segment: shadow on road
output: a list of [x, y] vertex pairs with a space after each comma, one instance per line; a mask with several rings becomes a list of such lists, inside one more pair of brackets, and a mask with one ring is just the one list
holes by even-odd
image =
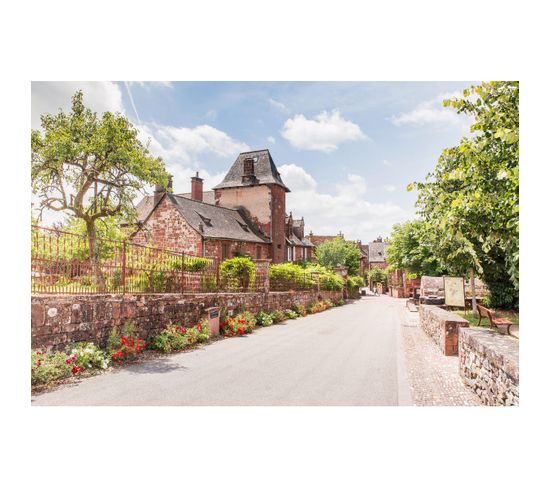
[[184, 370], [189, 369], [185, 367], [174, 362], [173, 362], [168, 358], [158, 358], [156, 360], [139, 364], [131, 365], [126, 367], [125, 370], [131, 374], [139, 375], [142, 374], [158, 374], [169, 373], [178, 370]]

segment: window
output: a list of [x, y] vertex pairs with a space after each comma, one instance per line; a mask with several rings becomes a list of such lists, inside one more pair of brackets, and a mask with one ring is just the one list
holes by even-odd
[[230, 243], [223, 243], [222, 246], [222, 259], [224, 260], [229, 258]]
[[261, 250], [261, 246], [256, 246], [256, 259], [261, 259], [261, 254], [262, 256]]

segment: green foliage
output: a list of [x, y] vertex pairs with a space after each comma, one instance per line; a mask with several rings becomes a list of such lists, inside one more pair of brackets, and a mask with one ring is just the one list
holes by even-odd
[[270, 313], [273, 323], [278, 323], [282, 322], [286, 319], [285, 312], [280, 310], [275, 310]]
[[298, 318], [299, 314], [293, 310], [289, 309], [286, 309], [284, 313], [286, 317], [287, 318], [293, 320], [297, 318]]
[[455, 108], [457, 112], [473, 116], [475, 120], [471, 127], [472, 136], [461, 140], [459, 145], [444, 150], [433, 173], [429, 174], [425, 183], [414, 184], [419, 191], [417, 206], [429, 232], [433, 237], [434, 253], [449, 273], [465, 275], [473, 267], [487, 284], [495, 302], [517, 303], [519, 288], [519, 82], [488, 82], [464, 91], [464, 97], [445, 101], [445, 105]]
[[253, 314], [247, 311], [246, 311], [233, 317], [228, 317], [220, 323], [220, 332], [227, 337], [242, 335], [252, 332], [257, 325], [257, 321]]
[[74, 364], [85, 369], [107, 369], [109, 365], [109, 359], [108, 354], [100, 349], [92, 343], [86, 342], [78, 342], [71, 346], [67, 347], [66, 352], [69, 357], [75, 357]]
[[314, 288], [315, 282], [312, 277], [310, 270], [295, 264], [287, 262], [288, 263], [283, 263], [271, 265], [269, 269], [269, 275], [270, 283], [274, 289], [282, 288], [286, 289], [305, 290]]
[[65, 212], [84, 222], [89, 240], [89, 254], [93, 264], [94, 274], [98, 287], [104, 292], [105, 284], [99, 263], [100, 258], [97, 242], [97, 220], [115, 217], [129, 222], [134, 220], [135, 210], [133, 202], [145, 185], [161, 184], [167, 186], [168, 175], [161, 160], [150, 155], [148, 148], [140, 142], [137, 131], [124, 115], [106, 112], [100, 117], [84, 105], [82, 92], [78, 90], [72, 98], [71, 112], [66, 113], [61, 110], [56, 114], [42, 114], [41, 119], [41, 131], [31, 130], [31, 173], [32, 191], [39, 198], [38, 210], [41, 214], [44, 209]]
[[39, 350], [31, 350], [31, 385], [47, 384], [57, 380], [71, 376], [71, 370], [72, 366], [66, 362], [67, 358], [66, 354], [62, 352], [45, 353]]
[[299, 304], [295, 304], [293, 307], [294, 311], [300, 316], [305, 317], [307, 314], [307, 310], [303, 305]]
[[264, 311], [260, 311], [256, 316], [256, 324], [263, 327], [268, 326], [273, 324], [273, 319], [272, 315], [268, 312]]
[[373, 268], [372, 268], [368, 274], [368, 277], [369, 281], [376, 285], [377, 284], [387, 284], [388, 275], [386, 270], [381, 268], [375, 267]]
[[332, 268], [338, 266], [345, 266], [348, 270], [348, 275], [355, 275], [359, 272], [361, 253], [354, 243], [346, 241], [343, 238], [339, 237], [338, 238], [323, 243], [317, 247], [315, 252], [318, 260], [321, 265], [327, 268]]
[[359, 295], [359, 290], [360, 288], [365, 286], [365, 284], [364, 279], [359, 276], [349, 276], [347, 280], [347, 285], [349, 296], [353, 298], [357, 298]]
[[425, 221], [418, 219], [401, 224], [394, 225], [390, 238], [390, 244], [386, 251], [387, 261], [389, 265], [388, 269], [392, 270], [401, 269], [419, 275], [436, 276], [440, 276], [445, 273], [445, 269], [439, 259], [434, 254], [433, 249], [437, 245], [434, 233], [429, 231], [429, 227]]
[[222, 262], [220, 266], [220, 280], [222, 285], [229, 290], [240, 291], [254, 290], [256, 272], [254, 263], [250, 258], [244, 257], [235, 257]]

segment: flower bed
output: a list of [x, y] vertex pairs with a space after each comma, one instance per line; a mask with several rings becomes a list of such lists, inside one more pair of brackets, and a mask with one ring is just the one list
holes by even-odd
[[[106, 350], [102, 350], [92, 343], [84, 342], [72, 344], [63, 352], [47, 352], [37, 349], [31, 351], [31, 382], [33, 386], [47, 386], [59, 381], [79, 375], [84, 371], [97, 372], [107, 369], [111, 364], [121, 364], [135, 359], [147, 349], [151, 349], [164, 353], [171, 353], [184, 350], [198, 343], [209, 341], [211, 334], [207, 320], [205, 319], [198, 324], [191, 326], [172, 324], [165, 326], [162, 331], [147, 342], [138, 336], [133, 323], [129, 322], [120, 329], [113, 327], [108, 338]], [[335, 306], [344, 305], [344, 299], [334, 303], [329, 300], [313, 302], [307, 309], [302, 304], [295, 304], [292, 309], [265, 311], [261, 311], [255, 316], [249, 312], [242, 312], [234, 316], [225, 317], [220, 324], [220, 333], [226, 337], [241, 336], [250, 333], [258, 326], [267, 326], [287, 320], [305, 316], [309, 313], [318, 313]]]

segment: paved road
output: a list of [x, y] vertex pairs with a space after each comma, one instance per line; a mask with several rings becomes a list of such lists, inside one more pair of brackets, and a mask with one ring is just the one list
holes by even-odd
[[138, 364], [84, 380], [78, 384], [33, 397], [33, 405], [387, 405], [410, 404], [410, 395], [404, 365], [400, 329], [404, 301], [383, 296], [364, 298], [348, 305], [285, 323], [257, 330], [251, 335], [219, 341], [190, 352], [171, 355], [142, 364]]

